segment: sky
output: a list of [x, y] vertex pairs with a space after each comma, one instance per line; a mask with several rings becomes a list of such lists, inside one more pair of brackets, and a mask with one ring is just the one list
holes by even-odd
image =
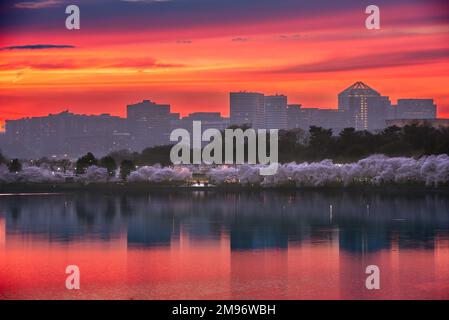
[[[435, 98], [440, 118], [449, 116], [449, 3], [445, 0], [306, 1], [294, 0], [65, 0], [15, 1], [2, 0], [0, 6], [0, 126], [4, 120], [62, 112], [65, 108], [77, 113], [125, 115], [127, 105], [146, 99], [171, 104], [171, 110], [185, 115], [197, 111], [216, 111], [229, 115], [229, 92], [242, 90], [286, 94], [290, 103], [299, 103], [307, 107], [336, 108], [338, 93], [357, 81], [362, 81], [391, 99], [394, 104], [398, 98]], [[381, 30], [368, 30], [365, 26], [365, 7], [375, 3], [380, 9]], [[79, 5], [81, 30], [67, 30], [65, 7], [71, 4]]]

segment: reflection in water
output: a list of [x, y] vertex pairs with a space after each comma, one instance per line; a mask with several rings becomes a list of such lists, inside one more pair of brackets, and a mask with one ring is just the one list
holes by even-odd
[[[78, 193], [61, 195], [23, 196], [0, 196], [0, 298], [134, 298], [163, 299], [167, 298], [218, 299], [264, 298], [283, 299], [316, 298], [449, 298], [449, 195], [440, 193], [420, 192], [395, 193], [335, 191], [296, 191], [226, 192], [197, 191], [126, 194], [122, 195]], [[79, 264], [82, 274], [82, 289], [76, 292], [64, 290], [66, 264]], [[376, 263], [381, 269], [381, 291], [369, 291], [364, 288], [365, 266]]]

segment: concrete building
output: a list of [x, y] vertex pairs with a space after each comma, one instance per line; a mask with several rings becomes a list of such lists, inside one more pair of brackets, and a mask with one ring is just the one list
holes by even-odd
[[5, 135], [6, 143], [5, 150], [8, 156], [32, 158], [36, 158], [45, 156], [68, 157], [75, 157], [88, 152], [93, 152], [97, 155], [104, 155], [114, 150], [114, 135], [126, 132], [126, 123], [125, 119], [107, 114], [97, 115], [82, 115], [70, 113], [69, 111], [65, 111], [58, 114], [52, 114], [42, 117], [25, 118], [16, 120], [7, 120], [5, 127], [6, 128]]
[[301, 104], [289, 104], [287, 107], [287, 129], [296, 129], [300, 128], [301, 110]]
[[434, 103], [433, 99], [398, 99], [397, 104], [391, 108], [393, 109], [392, 115], [394, 115], [388, 119], [436, 119], [437, 115], [437, 107]]
[[342, 130], [350, 126], [350, 119], [345, 111], [341, 111], [336, 109], [305, 108], [303, 108], [299, 105], [289, 105], [287, 113], [288, 115], [288, 129], [295, 129], [299, 128], [305, 131], [309, 130], [311, 126], [316, 126], [328, 129], [332, 129], [334, 134], [338, 134]]
[[127, 106], [127, 118], [128, 130], [132, 138], [131, 149], [139, 152], [146, 148], [161, 145], [169, 144], [169, 137], [171, 130], [171, 123], [173, 119], [173, 116], [170, 112], [170, 104], [158, 104], [149, 100], [143, 100], [142, 102], [130, 105]]
[[274, 95], [270, 96], [265, 96], [265, 129], [277, 129], [281, 130], [283, 129], [287, 129], [287, 96], [283, 95]]
[[216, 129], [222, 131], [229, 127], [230, 123], [228, 118], [223, 118], [219, 112], [195, 112], [197, 113], [192, 113], [185, 117], [180, 120], [178, 128], [183, 128], [187, 130], [192, 134], [193, 121], [201, 121], [201, 126], [203, 132], [208, 129]]
[[382, 95], [362, 82], [356, 82], [338, 95], [338, 110], [346, 112], [350, 120], [349, 126], [353, 127], [357, 130], [362, 130], [375, 131], [385, 128], [385, 121], [387, 117], [389, 108], [391, 108], [391, 103], [388, 97]]
[[254, 128], [257, 129], [265, 128], [265, 102], [264, 95], [260, 93], [250, 92], [230, 92], [230, 121], [231, 125], [249, 125]]
[[301, 113], [299, 127], [300, 128], [306, 131], [308, 131], [312, 125], [313, 126], [321, 127], [325, 129], [332, 129], [333, 133], [337, 134], [345, 128], [350, 127], [350, 119], [348, 116], [347, 112], [334, 109], [305, 108], [301, 108]]

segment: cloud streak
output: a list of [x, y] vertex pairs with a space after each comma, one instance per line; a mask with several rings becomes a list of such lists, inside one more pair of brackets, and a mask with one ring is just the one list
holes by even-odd
[[58, 49], [75, 48], [75, 46], [71, 45], [62, 45], [44, 44], [33, 44], [29, 45], [9, 46], [1, 48], [0, 50], [34, 50], [53, 49]]
[[43, 0], [41, 1], [26, 1], [15, 4], [15, 7], [21, 9], [41, 9], [58, 6], [63, 2], [59, 0]]
[[408, 51], [404, 52], [388, 52], [377, 54], [370, 54], [351, 57], [340, 57], [318, 62], [306, 64], [289, 66], [272, 70], [268, 73], [278, 73], [282, 74], [295, 73], [318, 73], [335, 72], [382, 68], [433, 63], [447, 59], [449, 56], [449, 48], [441, 48], [442, 49]]

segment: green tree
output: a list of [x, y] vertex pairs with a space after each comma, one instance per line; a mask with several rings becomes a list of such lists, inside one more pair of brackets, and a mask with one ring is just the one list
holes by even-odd
[[8, 165], [8, 168], [10, 172], [18, 172], [22, 170], [22, 166], [21, 162], [17, 159], [14, 159], [10, 161]]
[[121, 162], [120, 169], [120, 175], [121, 179], [125, 181], [130, 174], [134, 169], [135, 168], [134, 163], [130, 160], [124, 160]]
[[110, 177], [114, 176], [115, 172], [117, 168], [117, 165], [114, 159], [110, 156], [106, 156], [100, 159], [100, 166], [106, 168]]
[[87, 168], [94, 165], [97, 165], [97, 160], [91, 152], [90, 152], [85, 155], [77, 160], [76, 165], [76, 174], [83, 174], [85, 173]]

